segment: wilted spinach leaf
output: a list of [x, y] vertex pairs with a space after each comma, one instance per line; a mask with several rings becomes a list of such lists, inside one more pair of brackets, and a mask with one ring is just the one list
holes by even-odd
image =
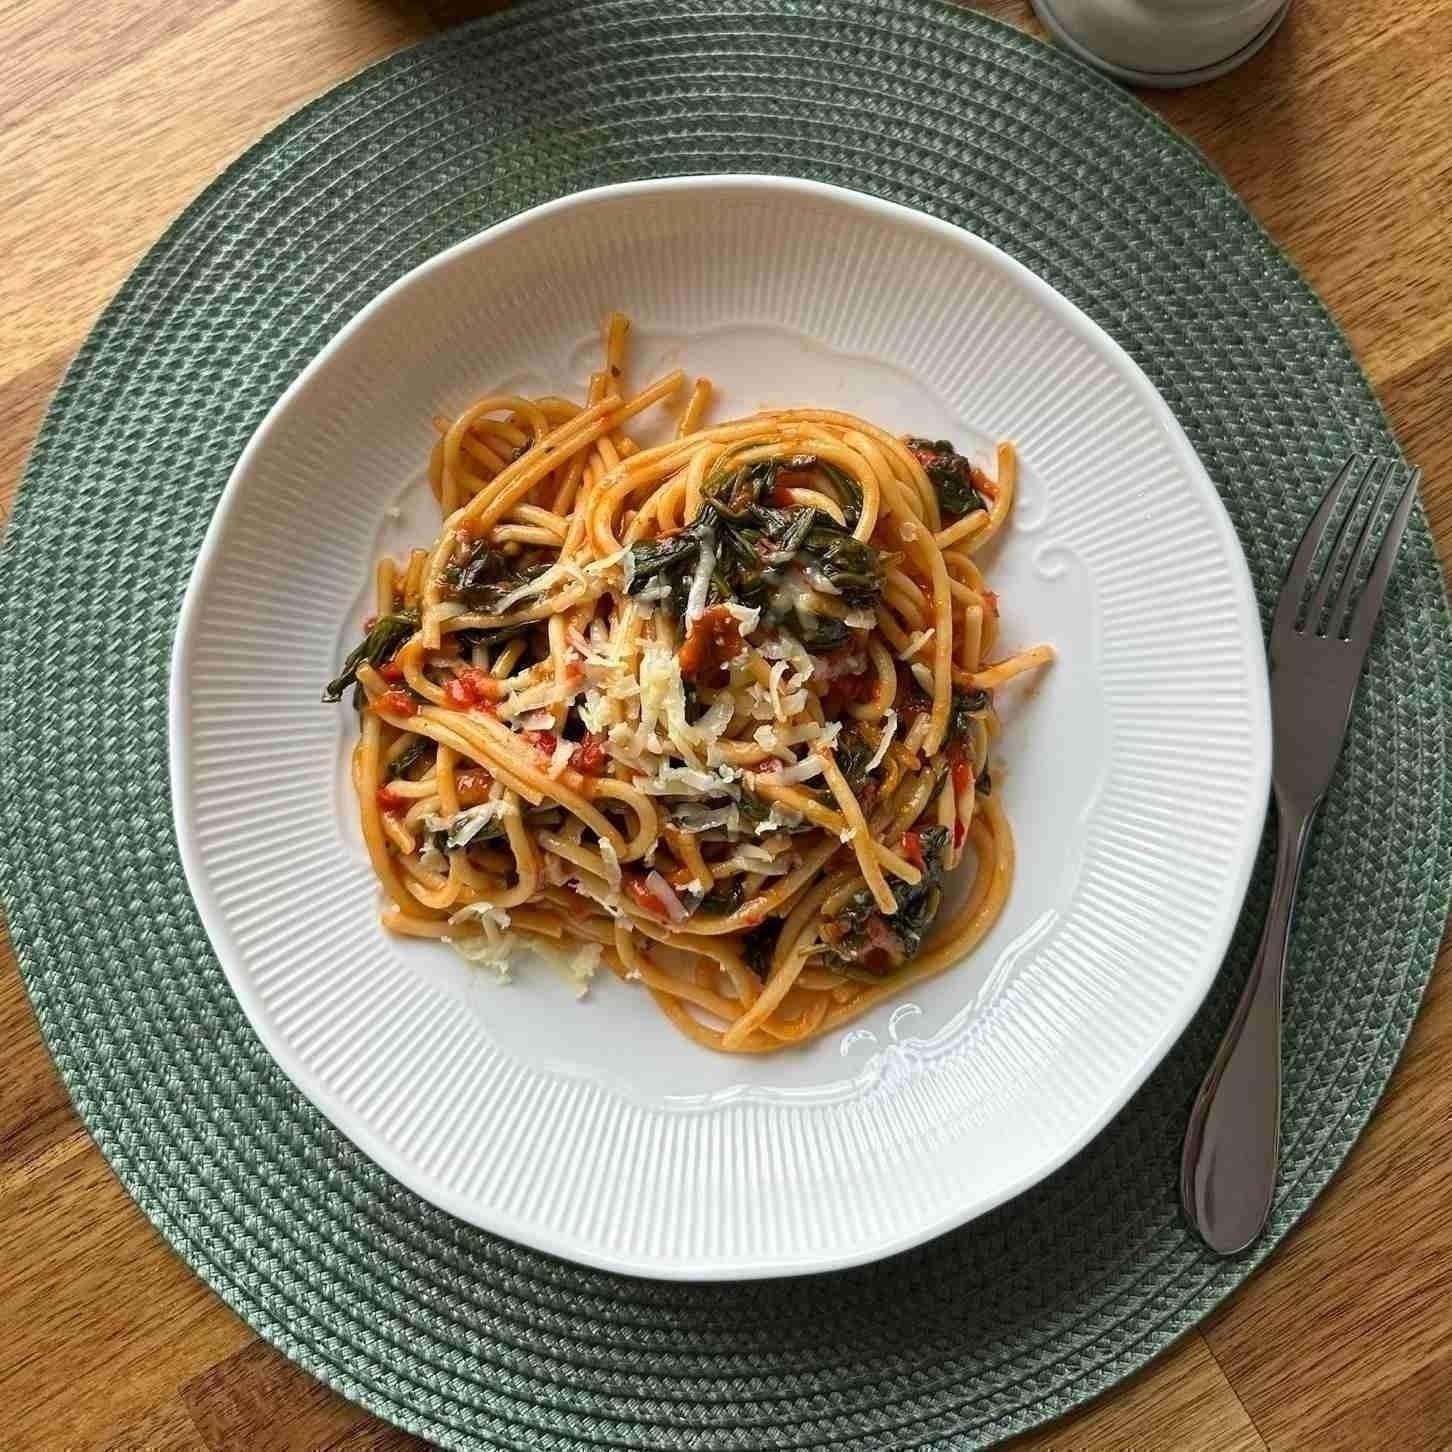
[[493, 627], [479, 627], [453, 632], [453, 638], [465, 649], [477, 647], [493, 648], [526, 634], [539, 625], [541, 621], [519, 621], [509, 625]]
[[809, 650], [826, 651], [850, 639], [850, 628], [833, 614], [824, 597], [830, 594], [836, 609], [870, 609], [880, 596], [885, 573], [881, 553], [818, 510], [807, 507], [779, 508], [772, 501], [779, 472], [812, 467], [827, 471], [853, 521], [860, 517], [861, 496], [851, 478], [808, 455], [780, 460], [761, 461], [713, 476], [705, 485], [703, 508], [689, 525], [669, 535], [632, 546], [629, 593], [663, 599], [677, 617], [683, 615], [703, 548], [710, 548], [715, 560], [708, 603], [730, 600], [763, 610], [768, 623], [788, 626]]
[[950, 745], [962, 739], [968, 731], [972, 716], [987, 709], [990, 703], [990, 697], [986, 691], [979, 689], [966, 691], [954, 686], [952, 690], [945, 744]]
[[703, 913], [718, 915], [727, 915], [736, 911], [741, 905], [744, 893], [744, 882], [740, 875], [714, 881], [711, 888], [703, 897], [697, 910]]
[[867, 765], [874, 753], [874, 747], [856, 726], [844, 730], [839, 736], [834, 751], [834, 759], [845, 780], [855, 793], [860, 793], [868, 778]]
[[499, 602], [516, 589], [536, 578], [550, 567], [550, 560], [534, 552], [512, 557], [485, 541], [476, 541], [468, 556], [445, 572], [444, 586], [447, 594], [460, 600], [471, 609], [483, 613], [498, 613]]
[[946, 440], [933, 441], [922, 438], [909, 438], [906, 445], [922, 466], [937, 495], [943, 513], [960, 516], [986, 509], [987, 505], [973, 484], [971, 466], [968, 460], [956, 452], [952, 443]]
[[894, 884], [896, 912], [889, 916], [876, 911], [874, 899], [865, 887], [852, 895], [835, 919], [824, 927], [823, 936], [832, 940], [832, 950], [824, 960], [824, 965], [851, 978], [877, 984], [915, 956], [939, 909], [949, 833], [947, 828], [936, 826], [920, 830], [918, 836], [925, 867], [918, 885]]
[[747, 966], [764, 982], [767, 978], [783, 924], [781, 919], [770, 919], [747, 931], [742, 938], [742, 953]]
[[390, 780], [404, 776], [416, 763], [425, 757], [434, 744], [430, 738], [415, 735], [400, 754], [389, 764], [388, 775]]
[[416, 611], [407, 610], [380, 617], [345, 660], [340, 674], [327, 684], [322, 697], [323, 701], [333, 703], [340, 701], [344, 691], [357, 683], [357, 670], [366, 661], [375, 668], [383, 667], [418, 628], [419, 618]]

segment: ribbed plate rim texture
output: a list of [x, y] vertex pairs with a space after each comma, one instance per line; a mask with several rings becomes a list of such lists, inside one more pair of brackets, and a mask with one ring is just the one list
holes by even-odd
[[[1040, 1187], [958, 1233], [870, 1268], [802, 1281], [694, 1286], [619, 1279], [518, 1250], [426, 1208], [345, 1145], [292, 1093], [231, 1004], [181, 891], [165, 801], [164, 680], [180, 591], [226, 472], [267, 407], [335, 329], [385, 284], [446, 244], [547, 197], [618, 179], [708, 171], [782, 171], [855, 187], [968, 225], [1076, 301], [1136, 358], [1176, 412], [1232, 512], [1266, 613], [1300, 524], [1338, 461], [1351, 451], [1398, 452], [1376, 401], [1324, 307], [1200, 157], [1135, 101], [1080, 66], [1000, 24], [927, 0], [723, 0], [708, 13], [687, 0], [537, 0], [394, 57], [306, 107], [241, 158], [172, 225], [105, 312], [58, 390], [30, 462], [1, 558], [0, 885], [31, 1002], [77, 1108], [128, 1190], [175, 1248], [261, 1334], [339, 1391], [399, 1425], [451, 1447], [977, 1448], [1059, 1415], [1127, 1376], [1203, 1317], [1271, 1252], [1342, 1163], [1389, 1079], [1428, 980], [1447, 911], [1451, 838], [1446, 747], [1452, 664], [1444, 588], [1423, 512], [1416, 512], [1306, 878], [1288, 1000], [1283, 1172], [1267, 1236], [1243, 1258], [1216, 1260], [1187, 1233], [1174, 1202], [1174, 1143], [1248, 961], [1268, 888], [1262, 862], [1223, 977], [1173, 1053], [1094, 1144]], [[117, 681], [93, 679], [97, 642], [113, 652]], [[104, 611], [82, 593], [104, 578]]]
[[[604, 1270], [669, 1279], [741, 1279], [835, 1270], [899, 1252], [971, 1220], [1051, 1173], [1109, 1121], [1179, 1036], [1217, 974], [1253, 865], [1269, 778], [1269, 702], [1251, 579], [1228, 515], [1173, 415], [1134, 363], [1087, 317], [1000, 250], [946, 223], [855, 192], [787, 179], [738, 175], [664, 179], [589, 190], [516, 216], [422, 264], [350, 320], [270, 411], [239, 458], [208, 530], [182, 608], [170, 675], [171, 790], [181, 857], [203, 925], [251, 1024], [295, 1084], [364, 1151], [430, 1202], [490, 1231]], [[836, 327], [861, 327], [841, 356], [857, 358], [873, 336], [903, 370], [923, 354], [915, 313], [859, 301], [915, 258], [922, 288], [948, 297], [975, 290], [933, 375], [971, 405], [1007, 376], [1030, 375], [1062, 404], [1018, 404], [1020, 453], [1060, 491], [1080, 486], [1092, 463], [1126, 489], [1115, 509], [1058, 521], [1039, 550], [1073, 551], [1095, 605], [1110, 595], [1117, 627], [1099, 618], [1090, 633], [1099, 698], [1117, 703], [1100, 767], [1121, 784], [1096, 801], [1074, 886], [1052, 900], [1062, 944], [1043, 986], [1072, 978], [1067, 1002], [1028, 988], [996, 996], [979, 1035], [896, 1087], [814, 1107], [743, 1101], [665, 1116], [582, 1071], [589, 1098], [523, 1053], [501, 1054], [462, 1004], [433, 993], [420, 968], [397, 974], [365, 893], [346, 923], [319, 941], [315, 913], [287, 908], [309, 894], [336, 900], [358, 877], [343, 853], [322, 864], [308, 856], [327, 815], [256, 829], [236, 821], [236, 803], [256, 790], [236, 775], [233, 740], [260, 708], [293, 752], [297, 730], [332, 731], [338, 714], [317, 705], [314, 686], [251, 682], [232, 657], [300, 660], [342, 607], [303, 625], [238, 623], [271, 539], [313, 561], [306, 581], [354, 597], [368, 560], [336, 566], [334, 523], [298, 521], [291, 502], [330, 492], [316, 462], [344, 450], [338, 473], [396, 494], [398, 477], [374, 462], [409, 421], [382, 397], [389, 368], [421, 373], [432, 363], [408, 352], [410, 335], [439, 335], [456, 314], [482, 335], [502, 328], [473, 314], [475, 290], [498, 277], [532, 295], [540, 274], [515, 274], [521, 251], [570, 298], [569, 258], [597, 234], [671, 236], [708, 279], [761, 227], [778, 235], [777, 256], [824, 230], [869, 273], [813, 262], [808, 283], [774, 290], [780, 314], [824, 304]], [[1122, 792], [1214, 730], [1235, 747], [1213, 787], [1194, 777], [1157, 787], [1152, 809], [1131, 811]], [[1052, 1074], [985, 1070], [966, 1083], [940, 1072], [970, 1056], [1022, 1064], [1068, 1015], [1079, 1021], [1068, 1057]], [[363, 1033], [355, 1003], [373, 977], [388, 978], [388, 1020], [408, 1024], [398, 1039]], [[1093, 1111], [1072, 1124], [1030, 1111], [1023, 1082], [1051, 1079], [1056, 1113], [1069, 1083]], [[620, 281], [638, 328], [686, 284], [675, 276], [660, 283]], [[1014, 1124], [983, 1140], [948, 1137], [955, 1116], [999, 1117], [998, 1096], [1020, 1104]], [[536, 1158], [549, 1169], [476, 1190], [478, 1164], [507, 1144], [506, 1162]], [[987, 1164], [1026, 1144], [1036, 1148], [1014, 1176], [938, 1177], [942, 1164]], [[499, 360], [444, 347], [452, 388], [466, 395]], [[1212, 613], [1183, 611], [1184, 585], [1163, 539], [1182, 540], [1198, 562], [1196, 589]], [[1177, 929], [1176, 950], [1123, 962], [1119, 944], [1152, 936], [1158, 923]], [[989, 318], [1000, 362], [971, 376], [972, 330]], [[1020, 823], [1017, 898], [1032, 891], [1040, 847]], [[637, 1052], [682, 1047], [645, 1003]], [[751, 318], [762, 306], [727, 283], [699, 303]], [[899, 1164], [863, 1162], [862, 1142], [926, 1144]], [[1217, 860], [1194, 877], [1164, 867], [1204, 842]], [[292, 782], [286, 800], [309, 799], [302, 769], [285, 760], [263, 775]], [[460, 1081], [465, 1035], [470, 1078], [495, 1074], [508, 1091], [482, 1096]], [[1008, 771], [1033, 772], [1038, 759], [1007, 729]], [[811, 1188], [817, 1180], [849, 1186], [855, 1217]], [[1196, 683], [1212, 672], [1222, 691], [1211, 726]], [[1175, 839], [1155, 853], [1123, 835], [1127, 814], [1139, 833]], [[320, 1023], [324, 959], [339, 965], [325, 1020]], [[592, 328], [591, 303], [564, 307], [582, 336]], [[771, 1059], [741, 1064], [742, 1079], [773, 1079]], [[273, 864], [265, 894], [246, 831]], [[678, 1213], [683, 1183], [705, 1202], [697, 1216]], [[754, 1213], [735, 1235], [729, 1206], [744, 1198]], [[1149, 505], [1155, 499], [1157, 529], [1129, 544]], [[1060, 641], [1064, 670], [1086, 668], [1075, 647]], [[648, 1185], [634, 1189], [635, 1154], [653, 1166]], [[346, 521], [365, 536], [375, 523], [366, 506]], [[1152, 885], [1153, 901], [1125, 889], [1125, 875]], [[372, 1087], [393, 1077], [401, 1087], [370, 1105]], [[1142, 975], [1111, 1010], [1112, 984]], [[601, 1226], [599, 1201], [630, 1207]], [[1092, 892], [1118, 915], [1078, 907]], [[1178, 836], [1177, 820], [1195, 815], [1202, 830]], [[320, 746], [310, 761], [315, 778], [332, 759]], [[765, 1166], [798, 1186], [780, 1196]], [[374, 395], [365, 417], [337, 412]], [[601, 1147], [630, 1145], [630, 1162]], [[346, 1083], [328, 1064], [343, 1055]]]

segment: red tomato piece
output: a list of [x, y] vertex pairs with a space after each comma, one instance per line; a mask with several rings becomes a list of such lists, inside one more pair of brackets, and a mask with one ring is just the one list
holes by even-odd
[[657, 917], [665, 918], [666, 914], [665, 905], [643, 878], [633, 873], [623, 874], [623, 883], [632, 898], [641, 909]]
[[406, 717], [412, 716], [419, 708], [418, 700], [408, 690], [392, 689], [378, 697], [374, 704], [374, 708], [379, 714]]
[[599, 777], [604, 774], [606, 767], [605, 739], [603, 735], [591, 733], [576, 747], [571, 757], [570, 766], [575, 770], [588, 777]]

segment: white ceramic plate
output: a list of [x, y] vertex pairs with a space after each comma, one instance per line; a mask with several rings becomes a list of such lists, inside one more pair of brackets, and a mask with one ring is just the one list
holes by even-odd
[[[182, 612], [171, 681], [172, 782], [181, 855], [208, 935], [251, 1023], [291, 1079], [358, 1146], [419, 1194], [464, 1219], [560, 1256], [645, 1276], [726, 1279], [819, 1270], [878, 1258], [959, 1225], [1036, 1182], [1083, 1146], [1128, 1099], [1184, 1027], [1216, 972], [1241, 902], [1267, 802], [1269, 713], [1259, 623], [1242, 554], [1216, 493], [1171, 413], [1126, 354], [1066, 300], [995, 248], [946, 224], [858, 194], [786, 179], [737, 177], [647, 182], [582, 194], [532, 211], [447, 251], [388, 289], [328, 346], [272, 410], [238, 462], [206, 539]], [[829, 1040], [766, 1058], [719, 1057], [681, 1038], [643, 993], [609, 979], [582, 1001], [543, 969], [500, 987], [438, 945], [385, 937], [346, 779], [353, 712], [319, 704], [319, 689], [360, 631], [374, 556], [432, 538], [438, 520], [422, 476], [435, 412], [451, 413], [494, 385], [582, 396], [603, 316], [615, 306], [632, 315], [635, 379], [680, 363], [722, 386], [717, 417], [790, 402], [850, 408], [896, 430], [949, 436], [984, 456], [998, 436], [1018, 441], [1024, 477], [1015, 521], [988, 569], [1001, 598], [1008, 645], [1048, 639], [1061, 658], [1030, 693], [1000, 692], [1005, 727], [995, 779], [1016, 830], [1021, 864], [1003, 920], [970, 959]]]

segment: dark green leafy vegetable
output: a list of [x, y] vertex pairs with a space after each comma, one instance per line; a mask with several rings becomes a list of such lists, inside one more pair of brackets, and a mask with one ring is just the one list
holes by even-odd
[[737, 802], [738, 810], [742, 823], [753, 828], [765, 821], [770, 814], [771, 804], [743, 789]]
[[827, 462], [819, 460], [817, 467], [827, 474], [835, 485], [843, 511], [846, 527], [850, 530], [855, 528], [861, 517], [863, 502], [862, 491], [856, 482], [846, 472]]
[[973, 484], [971, 466], [968, 460], [956, 452], [952, 443], [946, 440], [933, 441], [922, 438], [909, 438], [906, 445], [922, 466], [938, 497], [943, 513], [960, 516], [987, 509], [986, 503]]
[[635, 544], [630, 551], [630, 576], [627, 592], [639, 596], [650, 587], [653, 597], [663, 585], [666, 589], [665, 602], [675, 616], [685, 615], [691, 583], [699, 561], [703, 541], [714, 540], [715, 510], [708, 504], [690, 525], [671, 534]]
[[448, 595], [461, 601], [471, 609], [483, 613], [498, 613], [499, 602], [513, 591], [535, 579], [548, 568], [550, 561], [533, 553], [512, 557], [482, 540], [476, 542], [468, 556], [445, 572], [444, 587]]
[[357, 671], [365, 661], [375, 668], [383, 666], [418, 628], [419, 619], [416, 611], [409, 610], [383, 616], [377, 620], [360, 643], [348, 656], [339, 675], [329, 682], [322, 696], [323, 701], [333, 703], [340, 701], [345, 690], [357, 684]]
[[496, 819], [475, 830], [470, 830], [473, 824], [466, 818], [460, 818], [450, 828], [433, 832], [430, 839], [435, 847], [444, 852], [455, 849], [506, 837], [507, 830], [503, 822]]
[[727, 915], [736, 911], [741, 905], [744, 894], [744, 881], [739, 875], [714, 882], [708, 892], [703, 896], [697, 910], [702, 913], [717, 915]]
[[857, 727], [848, 727], [838, 738], [834, 751], [835, 762], [853, 792], [859, 794], [868, 779], [867, 765], [874, 753], [874, 747]]
[[863, 501], [862, 492], [854, 479], [839, 467], [813, 454], [803, 454], [789, 457], [779, 461], [779, 468], [789, 474], [816, 472], [826, 477], [836, 495], [844, 516], [846, 527], [851, 531], [860, 520]]
[[793, 607], [793, 618], [783, 617], [778, 623], [788, 624], [803, 646], [809, 651], [820, 653], [839, 648], [849, 641], [851, 632], [848, 626], [838, 618], [823, 614], [816, 614], [798, 605]]
[[492, 648], [526, 634], [542, 622], [536, 621], [521, 621], [509, 625], [493, 627], [478, 627], [452, 633], [452, 638], [459, 642], [461, 648], [468, 649], [476, 646]]
[[779, 472], [811, 467], [828, 472], [853, 520], [860, 517], [861, 495], [850, 478], [808, 456], [780, 461], [762, 461], [711, 477], [704, 488], [705, 501], [696, 518], [685, 528], [631, 548], [628, 593], [664, 601], [677, 616], [683, 615], [703, 550], [709, 550], [714, 562], [708, 603], [731, 600], [762, 610], [771, 625], [788, 625], [808, 649], [829, 650], [848, 641], [851, 629], [832, 612], [872, 608], [881, 594], [885, 574], [881, 553], [821, 512], [808, 507], [780, 508], [773, 504]]
[[815, 521], [799, 547], [798, 554], [801, 561], [818, 572], [832, 585], [845, 604], [854, 610], [874, 606], [883, 588], [884, 574], [881, 553], [869, 544], [857, 540], [828, 517], [814, 511]]
[[921, 881], [917, 885], [895, 884], [894, 893], [897, 909], [890, 917], [877, 911], [870, 891], [865, 887], [854, 893], [834, 920], [823, 927], [823, 937], [833, 943], [823, 965], [852, 978], [871, 983], [880, 982], [913, 958], [936, 917], [941, 900], [941, 887], [949, 835], [947, 828], [935, 826], [917, 832], [924, 865]]
[[428, 737], [414, 736], [400, 754], [389, 764], [388, 775], [390, 780], [404, 776], [414, 765], [428, 754], [434, 743]]
[[945, 744], [949, 745], [962, 739], [968, 732], [972, 716], [989, 708], [990, 698], [987, 692], [980, 689], [966, 691], [954, 686], [952, 690]]
[[770, 919], [747, 931], [742, 938], [743, 957], [748, 967], [763, 981], [767, 979], [783, 923], [781, 919]]
[[760, 539], [755, 541], [754, 553], [762, 565], [775, 568], [790, 564], [804, 548], [814, 529], [817, 511], [806, 507], [785, 511], [758, 505], [752, 513], [761, 526]]
[[[477, 818], [471, 818], [469, 808], [454, 818], [450, 826], [430, 834], [430, 840], [439, 851], [446, 851], [507, 838], [507, 825], [498, 816], [476, 827]], [[525, 813], [525, 822], [532, 830], [553, 829], [560, 825], [562, 818], [560, 809], [552, 805], [528, 808]]]

